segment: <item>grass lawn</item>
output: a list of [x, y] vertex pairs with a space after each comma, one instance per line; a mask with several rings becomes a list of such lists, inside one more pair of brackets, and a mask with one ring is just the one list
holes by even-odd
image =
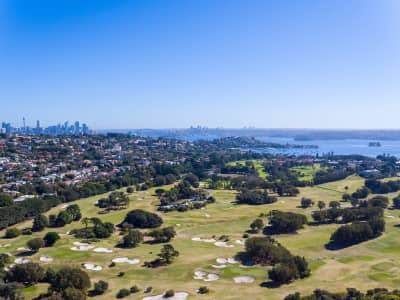
[[[214, 204], [208, 205], [205, 209], [193, 210], [184, 213], [174, 212], [161, 214], [165, 225], [174, 225], [178, 235], [171, 243], [181, 254], [171, 266], [154, 269], [149, 269], [142, 266], [143, 261], [154, 260], [162, 245], [143, 244], [133, 249], [124, 249], [114, 248], [121, 238], [116, 234], [106, 240], [102, 240], [94, 244], [97, 247], [113, 248], [113, 253], [75, 252], [70, 249], [75, 241], [80, 241], [65, 233], [74, 228], [80, 228], [84, 225], [75, 222], [62, 228], [48, 229], [62, 234], [62, 238], [54, 247], [42, 249], [28, 259], [38, 262], [41, 256], [51, 256], [55, 262], [48, 264], [57, 267], [64, 265], [75, 265], [79, 267], [84, 263], [93, 263], [103, 267], [102, 271], [88, 271], [92, 281], [104, 280], [110, 283], [109, 291], [95, 299], [114, 299], [118, 290], [136, 285], [143, 289], [149, 286], [153, 287], [152, 295], [160, 294], [166, 290], [185, 291], [190, 294], [189, 299], [281, 299], [289, 293], [297, 292], [310, 293], [317, 288], [328, 289], [332, 291], [342, 291], [347, 287], [356, 287], [362, 291], [376, 287], [398, 288], [400, 281], [400, 229], [394, 226], [400, 223], [400, 211], [386, 210], [386, 233], [379, 238], [351, 247], [336, 251], [326, 250], [324, 246], [337, 225], [307, 226], [296, 234], [274, 236], [277, 240], [295, 254], [303, 256], [309, 261], [312, 272], [311, 277], [277, 288], [268, 288], [260, 286], [267, 280], [267, 269], [259, 266], [248, 268], [230, 264], [226, 269], [214, 269], [210, 266], [216, 263], [214, 259], [232, 257], [244, 248], [235, 240], [243, 240], [242, 235], [249, 228], [249, 224], [262, 213], [275, 209], [304, 213], [310, 217], [315, 207], [304, 209], [298, 207], [302, 197], [310, 197], [316, 202], [320, 200], [326, 201], [339, 200], [345, 191], [351, 192], [362, 186], [364, 180], [356, 176], [352, 176], [347, 179], [319, 186], [303, 188], [297, 197], [280, 197], [275, 204], [255, 206], [239, 205], [234, 204], [235, 191], [216, 190], [210, 192], [218, 201]], [[154, 194], [154, 188], [147, 191], [134, 192], [130, 197], [129, 209], [98, 215], [100, 209], [93, 205], [102, 195], [73, 202], [80, 206], [84, 217], [98, 217], [116, 224], [122, 221], [128, 211], [135, 208], [156, 211], [159, 200]], [[19, 252], [16, 248], [25, 246], [26, 241], [35, 237], [43, 237], [45, 232], [11, 239], [0, 239], [0, 245], [11, 243], [10, 246], [0, 248], [0, 252], [9, 252], [15, 257]], [[220, 248], [211, 243], [191, 241], [192, 237], [210, 238], [214, 236], [218, 238], [222, 235], [228, 235], [233, 248]], [[220, 279], [212, 282], [205, 282], [193, 279], [193, 275], [196, 269], [220, 275]], [[117, 257], [137, 258], [142, 261], [139, 265], [118, 264], [114, 267], [109, 267], [112, 259]], [[29, 299], [46, 290], [46, 284], [24, 289], [25, 296]], [[249, 275], [255, 277], [255, 282], [250, 284], [234, 284], [233, 277], [242, 275]], [[207, 296], [196, 295], [196, 290], [201, 286], [207, 286], [212, 292]], [[141, 299], [146, 296], [140, 292], [125, 299]], [[20, 228], [31, 226], [31, 221], [16, 225]], [[63, 209], [60, 205], [49, 212], [53, 214]], [[125, 272], [124, 277], [118, 277], [118, 272]]]

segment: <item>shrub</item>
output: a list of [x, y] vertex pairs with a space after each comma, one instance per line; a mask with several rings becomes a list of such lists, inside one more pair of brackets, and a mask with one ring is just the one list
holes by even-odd
[[44, 247], [44, 240], [40, 238], [36, 238], [29, 240], [27, 243], [28, 248], [33, 251], [36, 252], [41, 248]]
[[54, 245], [60, 238], [59, 234], [55, 232], [48, 232], [44, 237], [45, 245], [46, 247], [50, 247]]
[[100, 280], [94, 284], [94, 289], [93, 291], [95, 295], [100, 295], [106, 292], [108, 288], [109, 284], [107, 282]]
[[44, 215], [40, 214], [41, 215], [36, 216], [33, 221], [32, 231], [35, 232], [43, 231], [49, 224], [49, 222], [48, 218]]
[[116, 296], [119, 299], [124, 298], [130, 295], [130, 291], [127, 289], [120, 289]]
[[9, 239], [17, 237], [21, 234], [20, 230], [16, 228], [9, 228], [11, 229], [7, 229], [5, 233], [5, 238], [9, 238]]
[[136, 285], [130, 288], [130, 293], [136, 293], [140, 292], [140, 290], [138, 286]]
[[163, 297], [165, 298], [169, 298], [174, 297], [175, 293], [174, 290], [170, 289], [171, 290], [166, 291]]
[[208, 294], [209, 292], [209, 288], [205, 286], [201, 286], [198, 290], [198, 293], [201, 294]]

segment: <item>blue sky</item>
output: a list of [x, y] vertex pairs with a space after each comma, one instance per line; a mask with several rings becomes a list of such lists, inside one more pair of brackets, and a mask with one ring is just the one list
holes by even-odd
[[23, 115], [32, 126], [38, 118], [44, 125], [66, 120], [80, 120], [96, 128], [174, 128], [193, 125], [233, 127], [253, 126], [265, 128], [399, 128], [400, 94], [400, 2], [396, 0], [270, 0], [85, 0], [1, 0], [0, 6], [0, 119], [20, 125]]

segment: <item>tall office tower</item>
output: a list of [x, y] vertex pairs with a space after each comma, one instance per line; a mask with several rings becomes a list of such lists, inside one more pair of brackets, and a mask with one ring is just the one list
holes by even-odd
[[23, 133], [27, 132], [26, 131], [26, 120], [24, 116], [23, 118]]
[[76, 121], [75, 124], [75, 132], [73, 133], [78, 134], [80, 133], [80, 125], [79, 121]]
[[84, 134], [88, 134], [89, 132], [89, 128], [86, 123], [83, 123], [82, 126], [82, 133]]
[[36, 128], [39, 129], [40, 127], [40, 122], [38, 119], [36, 123]]

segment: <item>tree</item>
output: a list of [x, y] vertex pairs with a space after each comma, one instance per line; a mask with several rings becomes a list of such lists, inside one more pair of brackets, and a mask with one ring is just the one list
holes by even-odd
[[130, 295], [130, 291], [129, 290], [124, 288], [125, 289], [120, 289], [117, 294], [116, 297], [117, 298], [119, 299], [124, 298]]
[[142, 241], [143, 243], [143, 234], [138, 230], [132, 229], [123, 237], [122, 246], [128, 248], [132, 248], [137, 247]]
[[107, 291], [109, 286], [108, 282], [106, 282], [102, 280], [99, 281], [94, 283], [94, 287], [93, 292], [94, 295], [99, 295], [103, 294]]
[[29, 240], [27, 243], [28, 248], [32, 251], [35, 252], [37, 252], [40, 248], [44, 247], [44, 240], [40, 238], [36, 238]]
[[135, 228], [155, 228], [160, 226], [163, 222], [163, 220], [156, 214], [139, 209], [135, 209], [137, 210], [133, 210], [127, 214], [123, 223], [129, 224], [133, 226]]
[[324, 209], [326, 206], [325, 202], [321, 201], [320, 202], [319, 200], [317, 205], [320, 210]]
[[271, 228], [274, 232], [279, 233], [291, 233], [295, 232], [303, 227], [303, 225], [307, 223], [307, 219], [305, 215], [289, 212], [276, 211], [272, 211], [272, 215], [270, 218], [270, 222]]
[[9, 228], [11, 229], [7, 229], [5, 233], [5, 238], [9, 238], [9, 239], [17, 237], [21, 234], [20, 230], [17, 228]]
[[147, 234], [150, 236], [154, 239], [155, 242], [162, 243], [168, 242], [172, 240], [175, 237], [176, 233], [174, 227], [170, 226], [171, 227], [167, 227], [160, 229], [155, 229], [149, 233]]
[[35, 232], [43, 231], [49, 224], [48, 218], [45, 215], [41, 214], [37, 216], [36, 216], [33, 221], [32, 231]]
[[398, 209], [400, 209], [400, 195], [399, 195], [394, 198], [393, 199], [393, 208]]
[[329, 206], [330, 208], [334, 208], [335, 209], [340, 207], [341, 205], [339, 201], [331, 201], [329, 204]]
[[351, 195], [350, 195], [346, 193], [342, 195], [342, 200], [345, 202], [347, 202], [351, 200]]
[[5, 278], [7, 282], [17, 282], [29, 285], [35, 284], [43, 279], [45, 275], [45, 271], [40, 265], [36, 263], [29, 262], [25, 264], [18, 264], [11, 268], [6, 274]]
[[128, 187], [126, 191], [127, 191], [127, 193], [131, 194], [132, 192], [133, 194], [134, 190], [132, 187]]
[[60, 238], [59, 234], [55, 232], [47, 232], [43, 239], [46, 247], [50, 247], [54, 245]]
[[264, 223], [262, 219], [258, 218], [254, 220], [250, 225], [250, 226], [253, 231], [257, 231], [258, 232], [264, 227]]
[[175, 250], [173, 246], [169, 244], [167, 244], [163, 246], [159, 254], [158, 255], [164, 264], [171, 264], [175, 258], [179, 256], [179, 252]]
[[301, 207], [306, 208], [313, 206], [314, 204], [313, 200], [309, 198], [303, 197], [301, 200]]
[[296, 277], [296, 270], [295, 270], [288, 265], [284, 264], [279, 264], [274, 267], [270, 270], [268, 272], [269, 277], [271, 280], [280, 284], [285, 284], [289, 283], [295, 279]]
[[61, 211], [57, 216], [55, 223], [56, 226], [58, 227], [62, 227], [66, 225], [66, 224], [70, 224], [73, 220], [73, 218], [71, 214], [66, 211]]
[[62, 291], [68, 288], [72, 288], [84, 291], [86, 291], [91, 285], [89, 277], [86, 272], [77, 268], [65, 267], [58, 271], [54, 279], [51, 283], [51, 289], [54, 291]]
[[22, 293], [22, 286], [19, 284], [15, 282], [11, 282], [11, 283], [0, 284], [0, 299], [11, 300], [23, 300], [25, 299]]
[[4, 268], [7, 264], [11, 263], [11, 258], [8, 254], [2, 253], [0, 255], [0, 269], [4, 269]]
[[69, 213], [73, 221], [79, 221], [81, 218], [82, 217], [80, 209], [78, 205], [76, 204], [72, 204], [74, 205], [70, 205], [66, 208], [66, 212]]
[[13, 198], [10, 196], [6, 194], [2, 193], [0, 193], [0, 207], [6, 207], [10, 206], [14, 204]]

